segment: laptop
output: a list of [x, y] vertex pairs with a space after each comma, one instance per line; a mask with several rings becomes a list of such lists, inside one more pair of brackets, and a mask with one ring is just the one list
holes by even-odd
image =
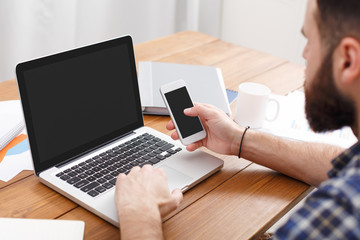
[[150, 164], [157, 168], [162, 168], [166, 173], [170, 190], [178, 188], [184, 192], [223, 167], [223, 161], [200, 150], [190, 153], [177, 141], [172, 140], [169, 136], [144, 125], [136, 71], [132, 40], [130, 36], [126, 36], [18, 64], [16, 68], [17, 79], [35, 173], [41, 182], [114, 225], [118, 227], [119, 223], [114, 198], [114, 187], [118, 173], [128, 173], [132, 167]]

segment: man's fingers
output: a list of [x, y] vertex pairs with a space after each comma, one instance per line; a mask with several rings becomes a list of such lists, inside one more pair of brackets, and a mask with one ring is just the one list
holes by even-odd
[[199, 148], [203, 146], [202, 142], [200, 141], [193, 143], [186, 146], [186, 149], [191, 152], [194, 151]]
[[154, 170], [158, 173], [157, 174], [161, 175], [167, 182], [167, 176], [163, 169], [162, 168], [158, 168]]
[[138, 166], [133, 167], [130, 171], [129, 174], [130, 175], [132, 175], [140, 171], [142, 169]]
[[167, 130], [171, 130], [175, 129], [175, 128], [174, 124], [172, 120], [170, 120], [167, 124], [166, 126]]
[[170, 198], [169, 201], [168, 201], [160, 206], [160, 213], [163, 218], [171, 212], [177, 209], [181, 202], [183, 198], [183, 195], [180, 189], [175, 189], [172, 193]]
[[126, 175], [124, 173], [120, 173], [117, 177], [116, 184], [116, 189], [117, 191], [119, 187], [123, 182], [126, 178]]
[[178, 140], [179, 138], [179, 136], [177, 132], [176, 131], [171, 134], [171, 138], [174, 140]]
[[199, 106], [195, 106], [191, 108], [184, 109], [184, 114], [188, 116], [198, 116], [199, 114], [199, 109], [198, 111]]
[[194, 116], [192, 117], [199, 116], [206, 119], [207, 119], [211, 118], [215, 113], [216, 115], [218, 110], [217, 108], [210, 105], [203, 104], [197, 103], [194, 107], [190, 108], [184, 109], [184, 114], [188, 116]]
[[173, 199], [177, 206], [179, 206], [183, 198], [183, 195], [181, 190], [179, 189], [174, 189], [171, 194], [172, 198]]
[[141, 169], [144, 173], [144, 171], [149, 171], [154, 168], [153, 167], [153, 166], [149, 164], [144, 165]]

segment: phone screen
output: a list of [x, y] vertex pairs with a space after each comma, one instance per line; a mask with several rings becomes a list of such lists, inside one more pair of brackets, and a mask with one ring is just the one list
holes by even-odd
[[201, 123], [198, 117], [192, 117], [184, 115], [184, 109], [188, 108], [193, 107], [193, 105], [186, 87], [182, 87], [175, 90], [164, 94], [172, 113], [181, 134], [182, 138], [185, 138], [199, 132], [203, 130]]

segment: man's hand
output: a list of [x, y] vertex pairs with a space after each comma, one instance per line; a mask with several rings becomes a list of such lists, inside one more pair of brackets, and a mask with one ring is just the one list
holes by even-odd
[[[195, 103], [195, 106], [192, 108], [184, 110], [185, 115], [190, 116], [199, 116], [203, 124], [207, 134], [206, 138], [205, 138], [195, 143], [187, 145], [187, 151], [193, 151], [202, 146], [221, 154], [229, 154], [237, 155], [239, 148], [239, 137], [241, 137], [243, 129], [242, 129], [229, 117], [225, 113], [219, 109], [211, 105], [205, 104]], [[175, 129], [174, 124], [170, 119], [166, 127], [169, 131]], [[171, 134], [171, 136], [175, 141], [180, 137], [176, 131]]]
[[165, 216], [178, 207], [183, 197], [181, 190], [177, 189], [170, 193], [168, 188], [166, 175], [161, 168], [155, 169], [150, 165], [146, 165], [142, 168], [138, 167], [134, 167], [127, 176], [124, 174], [119, 174], [116, 184], [115, 199], [115, 203], [117, 207], [119, 217], [121, 234], [124, 239], [140, 238], [147, 239], [155, 239], [162, 237], [161, 218]]
[[182, 193], [180, 189], [176, 189], [170, 194], [167, 183], [167, 178], [164, 172], [161, 168], [154, 169], [151, 165], [146, 165], [142, 168], [138, 167], [134, 167], [127, 176], [124, 174], [119, 174], [116, 184], [116, 189], [115, 200], [118, 208], [124, 208], [129, 207], [133, 208], [134, 204], [149, 205], [149, 203], [156, 204], [160, 212], [162, 218], [178, 207], [182, 199]]

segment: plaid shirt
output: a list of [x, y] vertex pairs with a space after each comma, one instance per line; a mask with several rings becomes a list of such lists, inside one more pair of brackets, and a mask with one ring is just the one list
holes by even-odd
[[360, 239], [360, 141], [332, 161], [333, 169], [328, 172], [329, 179], [323, 182], [315, 192], [308, 197], [304, 205], [289, 218], [288, 222], [283, 225], [275, 234], [274, 239]]

